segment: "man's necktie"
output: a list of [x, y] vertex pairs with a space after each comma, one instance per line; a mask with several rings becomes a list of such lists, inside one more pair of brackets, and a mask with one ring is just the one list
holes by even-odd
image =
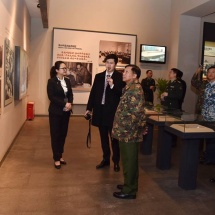
[[104, 88], [102, 100], [102, 104], [105, 104], [105, 95], [107, 84], [108, 86], [107, 78], [110, 78], [110, 75], [106, 75], [104, 86]]

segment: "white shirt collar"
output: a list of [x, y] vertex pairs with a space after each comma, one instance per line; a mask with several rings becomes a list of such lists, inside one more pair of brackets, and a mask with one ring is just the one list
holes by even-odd
[[56, 76], [59, 81], [64, 81], [64, 76], [63, 79], [61, 79]]
[[109, 73], [108, 74], [107, 70], [105, 76], [110, 75], [110, 78], [112, 76], [113, 72]]

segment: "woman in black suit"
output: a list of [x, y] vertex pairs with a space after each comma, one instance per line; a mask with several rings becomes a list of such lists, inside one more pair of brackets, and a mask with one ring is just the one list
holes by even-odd
[[67, 134], [70, 115], [72, 111], [73, 94], [70, 81], [69, 79], [64, 77], [66, 75], [67, 69], [65, 63], [61, 61], [56, 61], [54, 66], [51, 69], [50, 74], [51, 78], [48, 80], [47, 89], [48, 97], [50, 101], [49, 112], [49, 119], [51, 139], [51, 143], [55, 168], [60, 169], [62, 164], [66, 165], [66, 161], [63, 159], [62, 155], [64, 151], [64, 147], [65, 141]]

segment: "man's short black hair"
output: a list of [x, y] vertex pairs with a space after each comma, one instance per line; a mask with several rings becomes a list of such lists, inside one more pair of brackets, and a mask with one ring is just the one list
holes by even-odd
[[172, 68], [171, 70], [176, 74], [176, 78], [182, 78], [183, 74], [184, 73], [180, 70], [176, 68]]
[[149, 74], [147, 73], [151, 71], [152, 73], [152, 70], [148, 70], [147, 69], [146, 74]]
[[105, 57], [104, 62], [105, 62], [109, 59], [114, 59], [115, 64], [119, 63], [118, 62], [118, 57], [114, 54], [109, 54]]
[[130, 67], [131, 67], [132, 72], [137, 75], [137, 78], [138, 80], [141, 74], [141, 69], [137, 66], [133, 64], [128, 64], [130, 65], [126, 65], [125, 68]]
[[210, 66], [207, 70], [207, 71], [211, 69], [215, 69], [215, 65]]

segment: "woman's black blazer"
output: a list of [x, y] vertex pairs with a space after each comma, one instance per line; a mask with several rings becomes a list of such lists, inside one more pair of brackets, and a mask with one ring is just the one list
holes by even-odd
[[[59, 115], [63, 115], [63, 109], [65, 106], [66, 102], [64, 101], [65, 97], [64, 91], [62, 87], [60, 82], [57, 77], [55, 77], [48, 80], [47, 88], [47, 92], [49, 100], [50, 100], [49, 111], [50, 114]], [[69, 103], [73, 103], [73, 94], [71, 84], [69, 79], [65, 77], [64, 79], [66, 83], [68, 90], [67, 96], [68, 100]], [[67, 113], [70, 114], [70, 112]]]

